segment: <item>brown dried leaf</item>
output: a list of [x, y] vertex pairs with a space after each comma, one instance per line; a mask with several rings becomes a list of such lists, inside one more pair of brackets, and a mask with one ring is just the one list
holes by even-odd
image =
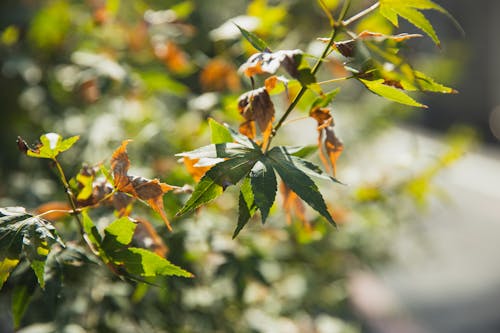
[[336, 173], [336, 163], [343, 150], [343, 144], [335, 134], [333, 118], [330, 113], [329, 109], [316, 107], [310, 111], [310, 116], [316, 120], [318, 124], [317, 131], [318, 129], [318, 148], [321, 161], [330, 174], [335, 177]]
[[[262, 87], [248, 92], [240, 96], [238, 103], [238, 108], [241, 115], [248, 121], [256, 121], [257, 124], [262, 134], [264, 145], [271, 134], [272, 128], [272, 124], [274, 120], [275, 111], [274, 106], [268, 93], [266, 88]], [[242, 127], [246, 123], [240, 124], [240, 133], [241, 131]], [[244, 130], [249, 130], [250, 128], [244, 126]]]
[[200, 78], [200, 82], [204, 91], [220, 91], [229, 90], [234, 92], [239, 91], [241, 87], [240, 80], [235, 67], [233, 64], [221, 58], [214, 58], [205, 67], [201, 73]]
[[130, 183], [127, 173], [130, 166], [130, 162], [127, 155], [126, 148], [128, 144], [131, 140], [124, 140], [119, 148], [115, 150], [112, 156], [111, 161], [111, 167], [113, 175], [114, 183], [115, 188], [119, 191], [129, 193], [133, 195], [136, 195], [132, 185]]
[[130, 194], [132, 197], [140, 199], [147, 202], [150, 207], [159, 214], [169, 230], [172, 230], [171, 226], [164, 210], [163, 203], [163, 194], [177, 188], [177, 187], [162, 183], [157, 179], [150, 180], [142, 177], [130, 176], [127, 174], [130, 164], [126, 150], [129, 140], [125, 140], [119, 148], [113, 153], [111, 161], [111, 166], [114, 180], [117, 191]]

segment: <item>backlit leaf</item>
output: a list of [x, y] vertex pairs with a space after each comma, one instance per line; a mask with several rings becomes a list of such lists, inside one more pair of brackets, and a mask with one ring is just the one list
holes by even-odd
[[129, 277], [133, 279], [137, 277], [173, 276], [192, 277], [193, 275], [185, 270], [173, 264], [166, 259], [155, 253], [142, 248], [132, 247], [129, 246], [133, 238], [137, 224], [128, 217], [121, 218], [115, 221], [104, 229], [104, 239], [98, 235], [97, 229], [87, 214], [84, 214], [84, 222], [85, 230], [92, 242], [99, 251], [105, 263], [111, 265], [114, 269], [115, 273], [122, 274], [118, 268], [124, 268]]
[[245, 39], [260, 52], [270, 52], [270, 50], [266, 43], [256, 35], [252, 32], [248, 31], [236, 24], [235, 24], [237, 28], [238, 28]]
[[430, 0], [407, 0], [403, 1], [399, 0], [380, 0], [380, 13], [397, 27], [399, 26], [398, 17], [399, 15], [426, 33], [434, 41], [436, 45], [440, 45], [439, 39], [432, 25], [421, 12], [421, 10], [436, 10], [446, 15], [461, 29], [456, 21], [444, 8]]
[[272, 166], [280, 176], [284, 183], [304, 201], [328, 220], [331, 224], [335, 226], [335, 222], [329, 212], [322, 196], [316, 184], [311, 180], [307, 174], [302, 171], [294, 164], [292, 159], [284, 147], [275, 147], [269, 151], [268, 155]]
[[[34, 148], [28, 148], [26, 152], [27, 155], [32, 157], [53, 159], [57, 157], [59, 153], [63, 152], [71, 148], [74, 144], [79, 138], [79, 136], [74, 136], [67, 139], [63, 139], [59, 134], [53, 133], [48, 133], [40, 136], [40, 143]], [[19, 137], [18, 140], [24, 141]]]
[[211, 118], [208, 120], [211, 133], [211, 143], [214, 144], [218, 144], [229, 143], [234, 141], [232, 136], [229, 130], [223, 125]]
[[153, 210], [159, 214], [169, 230], [172, 230], [170, 223], [164, 210], [163, 201], [163, 195], [168, 192], [178, 187], [172, 186], [161, 182], [157, 179], [150, 180], [142, 177], [130, 176], [128, 175], [128, 171], [130, 164], [126, 150], [126, 146], [131, 141], [125, 140], [117, 150], [113, 154], [111, 160], [111, 166], [113, 174], [114, 185], [117, 191], [129, 194], [135, 198], [145, 201]]
[[418, 107], [427, 108], [427, 106], [417, 102], [412, 98], [406, 94], [401, 90], [388, 85], [384, 84], [384, 79], [380, 79], [371, 81], [362, 79], [359, 79], [369, 90], [378, 95], [392, 101], [403, 104]]

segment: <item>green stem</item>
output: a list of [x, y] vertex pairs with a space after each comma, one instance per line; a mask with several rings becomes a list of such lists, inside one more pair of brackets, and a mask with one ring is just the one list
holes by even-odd
[[72, 209], [73, 214], [77, 220], [79, 228], [79, 231], [82, 237], [83, 237], [85, 233], [84, 230], [83, 226], [83, 222], [80, 217], [78, 208], [77, 208], [73, 193], [72, 192], [64, 172], [61, 165], [55, 157], [51, 160], [54, 162], [59, 173], [59, 177], [65, 188], [65, 191], [69, 202]]
[[[314, 77], [318, 71], [320, 67], [322, 62], [325, 60], [329, 53], [329, 51], [334, 42], [334, 40], [338, 34], [339, 28], [345, 26], [342, 22], [350, 6], [352, 0], [346, 0], [343, 5], [336, 24], [332, 27], [332, 31], [330, 35], [329, 41], [322, 54], [320, 58], [316, 62], [311, 71]], [[271, 143], [277, 132], [281, 127], [289, 115], [291, 113], [307, 90], [307, 86], [302, 86], [300, 90], [279, 120], [275, 127], [273, 129], [265, 147], [264, 148], [264, 153], [267, 153], [271, 145]]]

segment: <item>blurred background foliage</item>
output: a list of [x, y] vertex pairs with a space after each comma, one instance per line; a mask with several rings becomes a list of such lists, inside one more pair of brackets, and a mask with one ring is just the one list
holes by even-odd
[[[125, 139], [134, 139], [129, 146], [132, 173], [181, 186], [195, 181], [173, 154], [209, 144], [208, 117], [236, 126], [241, 120], [236, 106], [238, 96], [252, 86], [236, 70], [254, 50], [241, 36], [231, 21], [255, 32], [276, 50], [299, 48], [314, 55], [322, 45], [315, 38], [328, 36], [328, 22], [315, 2], [295, 0], [283, 1], [248, 1], [108, 0], [64, 1], [3, 0], [0, 6], [0, 96], [3, 120], [0, 135], [0, 207], [21, 205], [33, 210], [49, 201], [64, 201], [64, 191], [44, 161], [28, 159], [16, 149], [15, 140], [18, 135], [34, 143], [42, 133], [57, 132], [64, 137], [81, 135], [78, 145], [61, 156], [68, 175], [76, 175], [82, 164], [109, 163], [111, 153]], [[443, 194], [431, 183], [435, 175], [463, 154], [470, 144], [470, 132], [461, 129], [451, 133], [434, 157], [422, 159], [417, 148], [391, 160], [391, 152], [374, 150], [373, 141], [415, 112], [431, 112], [396, 106], [363, 91], [356, 83], [345, 82], [333, 110], [336, 128], [346, 147], [338, 165], [338, 177], [349, 186], [320, 185], [340, 226], [336, 231], [310, 211], [291, 216], [290, 225], [279, 201], [265, 227], [253, 220], [235, 241], [231, 237], [236, 219], [237, 193], [231, 190], [193, 216], [173, 218], [186, 196], [166, 194], [165, 206], [175, 231], [169, 234], [158, 216], [148, 216], [168, 249], [168, 259], [196, 274], [194, 279], [169, 278], [155, 281], [159, 288], [119, 280], [104, 267], [89, 262], [64, 268], [64, 281], [49, 281], [46, 292], [35, 288], [35, 277], [27, 267], [18, 267], [0, 294], [0, 324], [3, 332], [13, 332], [11, 305], [16, 284], [30, 285], [33, 300], [19, 326], [29, 332], [102, 332], [362, 332], [364, 324], [350, 305], [347, 285], [350, 276], [364, 269], [376, 269], [390, 259], [386, 248], [399, 224], [411, 222], [426, 206], [430, 198]], [[451, 86], [461, 60], [430, 53], [426, 40], [405, 49], [415, 66]], [[303, 119], [314, 96], [304, 97], [295, 121], [289, 123], [278, 140], [287, 144], [314, 144], [317, 136], [314, 120]], [[369, 30], [391, 33], [393, 28], [375, 13], [358, 23], [357, 31]], [[343, 68], [333, 61], [324, 66], [323, 79], [341, 76]], [[55, 223], [68, 240], [75, 231], [69, 219]], [[352, 14], [370, 5], [370, 1], [353, 1]], [[324, 0], [331, 10], [335, 10], [340, 1]], [[104, 214], [98, 223], [110, 223], [109, 216]]]

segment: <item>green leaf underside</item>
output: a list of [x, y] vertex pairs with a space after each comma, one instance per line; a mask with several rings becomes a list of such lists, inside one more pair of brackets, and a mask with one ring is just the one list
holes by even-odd
[[227, 186], [233, 185], [246, 176], [255, 163], [260, 152], [252, 151], [243, 156], [239, 157], [235, 157], [219, 163], [214, 166], [204, 174], [191, 196], [186, 203], [176, 215], [179, 216], [191, 211], [206, 203], [211, 201], [220, 195]]
[[245, 39], [255, 48], [259, 51], [262, 52], [270, 52], [270, 50], [266, 43], [256, 35], [252, 32], [248, 31], [236, 24], [235, 24], [237, 28], [238, 28]]
[[336, 224], [329, 212], [323, 198], [316, 185], [307, 174], [302, 171], [295, 165], [291, 156], [287, 154], [285, 147], [275, 147], [268, 152], [268, 154], [271, 165], [288, 187], [293, 191], [304, 201], [324, 217], [333, 225], [336, 226]]
[[116, 220], [104, 229], [104, 237], [102, 240], [94, 224], [86, 212], [83, 215], [84, 225], [84, 229], [93, 245], [98, 249], [105, 262], [109, 262], [116, 266], [123, 266], [128, 274], [135, 276], [147, 277], [162, 276], [171, 276], [192, 277], [193, 275], [185, 270], [175, 265], [153, 252], [142, 248], [128, 247], [133, 237], [136, 225], [130, 218], [124, 217]]
[[257, 161], [251, 170], [250, 175], [252, 189], [255, 203], [261, 213], [262, 223], [265, 223], [269, 213], [269, 211], [273, 204], [275, 199], [277, 188], [277, 183], [274, 171], [267, 158], [262, 158], [261, 160]]
[[251, 217], [256, 213], [257, 207], [255, 203], [250, 180], [248, 177], [244, 179], [240, 188], [239, 201], [239, 210], [238, 221], [237, 226], [233, 234], [233, 239], [237, 237], [240, 232], [248, 222]]
[[424, 32], [434, 41], [436, 45], [440, 45], [439, 39], [432, 25], [420, 11], [423, 10], [435, 10], [444, 14], [452, 20], [459, 30], [464, 31], [450, 13], [442, 7], [430, 0], [407, 0], [403, 1], [399, 0], [380, 0], [380, 13], [394, 25], [399, 27], [398, 16], [402, 17], [415, 26]]
[[30, 265], [34, 272], [41, 287], [45, 288], [45, 283], [44, 270], [47, 257], [53, 244], [58, 243], [64, 247], [64, 244], [57, 234], [54, 227], [47, 221], [29, 214], [21, 207], [9, 207], [5, 208], [0, 208], [0, 288], [17, 265], [22, 257], [26, 257]]
[[391, 86], [384, 84], [384, 80], [380, 79], [371, 81], [362, 79], [359, 79], [370, 91], [382, 97], [387, 99], [398, 103], [416, 107], [427, 108], [427, 106], [416, 101], [401, 90]]
[[234, 141], [230, 131], [223, 125], [211, 118], [209, 118], [209, 125], [211, 133], [211, 143], [214, 144], [218, 144], [229, 143]]
[[59, 153], [63, 152], [71, 148], [74, 144], [79, 138], [79, 136], [74, 136], [63, 140], [59, 134], [53, 133], [48, 133], [41, 136], [40, 139], [41, 145], [35, 150], [28, 150], [27, 155], [32, 157], [53, 159], [57, 157]]

